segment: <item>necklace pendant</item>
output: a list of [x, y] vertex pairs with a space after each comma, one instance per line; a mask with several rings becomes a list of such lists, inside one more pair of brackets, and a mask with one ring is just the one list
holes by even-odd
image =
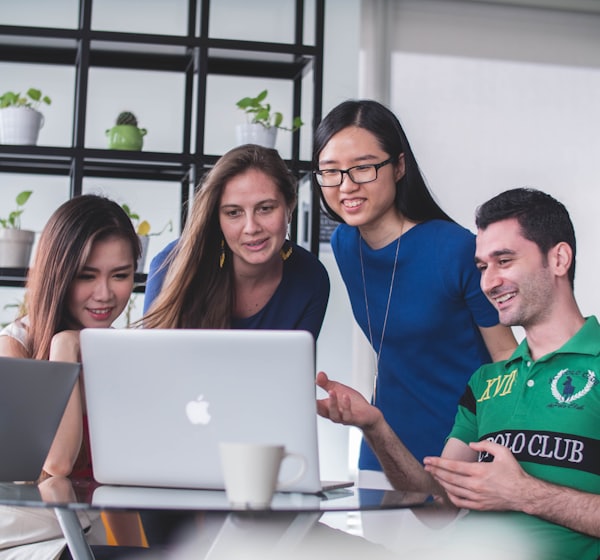
[[378, 386], [377, 387], [378, 375], [378, 370], [376, 367], [374, 374], [373, 384], [372, 399], [372, 405], [376, 405], [377, 394], [377, 390]]
[[377, 398], [377, 387], [380, 359], [382, 351], [392, 296], [398, 260], [399, 251], [402, 231], [397, 241], [394, 262], [388, 293], [387, 303], [383, 323], [380, 342], [378, 351], [375, 348], [373, 338], [368, 300], [362, 249], [363, 238], [359, 236], [359, 254], [363, 287], [366, 313], [369, 336], [370, 343], [375, 353], [374, 360], [374, 373], [372, 399], [372, 404], [375, 405]]

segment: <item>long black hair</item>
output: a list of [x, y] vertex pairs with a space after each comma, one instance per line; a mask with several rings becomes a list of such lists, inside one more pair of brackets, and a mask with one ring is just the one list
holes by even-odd
[[[318, 170], [320, 153], [333, 135], [348, 127], [355, 126], [369, 131], [376, 137], [381, 147], [394, 161], [398, 160], [400, 154], [404, 154], [405, 174], [396, 184], [395, 205], [401, 214], [412, 221], [421, 222], [436, 218], [449, 221], [453, 221], [436, 202], [426, 185], [406, 136], [398, 119], [390, 110], [380, 103], [372, 100], [348, 100], [333, 108], [321, 122], [315, 131], [312, 163], [313, 169]], [[327, 204], [319, 186], [314, 180], [314, 185], [319, 191], [324, 212], [332, 219], [338, 222], [344, 222]]]

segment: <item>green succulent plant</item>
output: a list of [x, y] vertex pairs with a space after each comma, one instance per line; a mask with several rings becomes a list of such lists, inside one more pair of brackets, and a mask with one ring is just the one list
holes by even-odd
[[24, 210], [24, 206], [29, 199], [33, 191], [21, 191], [17, 196], [15, 200], [16, 202], [16, 209], [10, 212], [7, 218], [0, 218], [0, 226], [7, 229], [20, 229], [20, 217]]
[[52, 100], [46, 95], [43, 96], [41, 90], [33, 88], [29, 88], [25, 94], [17, 93], [10, 91], [6, 92], [0, 96], [0, 109], [10, 107], [28, 107], [38, 111], [41, 102], [50, 105]]
[[138, 123], [137, 119], [133, 113], [129, 111], [122, 111], [118, 116], [116, 121], [116, 125], [129, 125], [137, 127]]
[[262, 125], [266, 128], [273, 127], [294, 132], [300, 128], [304, 124], [299, 116], [293, 118], [291, 129], [282, 125], [283, 117], [282, 112], [271, 112], [271, 105], [265, 101], [269, 91], [265, 89], [255, 97], [244, 97], [237, 102], [236, 106], [247, 114], [251, 123], [257, 123]]

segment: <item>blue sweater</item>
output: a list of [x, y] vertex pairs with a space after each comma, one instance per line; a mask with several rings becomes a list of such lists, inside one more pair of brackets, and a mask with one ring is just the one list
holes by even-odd
[[[328, 301], [330, 286], [328, 274], [322, 263], [311, 253], [292, 242], [293, 252], [284, 263], [282, 280], [268, 303], [256, 314], [247, 318], [232, 318], [232, 328], [241, 329], [305, 330], [311, 332], [316, 341], [322, 325]], [[168, 246], [155, 256], [151, 262], [146, 286], [144, 304], [145, 314], [160, 291], [167, 272], [166, 268], [160, 267], [178, 242], [173, 240]]]
[[[425, 455], [439, 455], [452, 426], [459, 400], [472, 373], [483, 363], [491, 360], [478, 328], [498, 324], [498, 314], [479, 287], [480, 274], [474, 265], [475, 237], [471, 232], [454, 223], [434, 219], [415, 226], [402, 236], [392, 297], [380, 360], [376, 404], [398, 436], [420, 462]], [[379, 350], [396, 249], [396, 241], [378, 250], [372, 250], [360, 237], [357, 228], [342, 224], [334, 232], [331, 243], [342, 276], [347, 288], [355, 318], [369, 340], [369, 332], [359, 254], [359, 241], [361, 242], [374, 349]], [[363, 442], [359, 462], [360, 469], [381, 470], [379, 463], [367, 444]]]

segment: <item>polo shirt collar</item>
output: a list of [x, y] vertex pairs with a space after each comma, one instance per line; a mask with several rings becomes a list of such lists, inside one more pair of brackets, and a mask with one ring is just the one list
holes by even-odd
[[[539, 360], [544, 360], [548, 359], [556, 354], [565, 353], [587, 354], [592, 356], [596, 356], [600, 355], [600, 325], [596, 316], [591, 316], [586, 319], [584, 324], [574, 336], [570, 339], [561, 347], [555, 351], [548, 354]], [[507, 366], [516, 361], [532, 361], [529, 351], [526, 337], [518, 346], [513, 354], [507, 361]]]

